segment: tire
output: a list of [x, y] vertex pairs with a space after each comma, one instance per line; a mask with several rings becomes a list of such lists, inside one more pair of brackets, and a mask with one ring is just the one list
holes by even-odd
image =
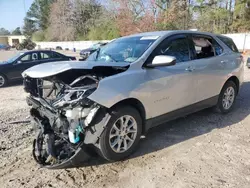
[[[227, 81], [223, 87], [219, 96], [219, 97], [216, 108], [217, 112], [219, 112], [225, 114], [231, 111], [232, 110], [235, 103], [235, 101], [237, 93], [237, 89], [236, 84], [232, 81]], [[227, 99], [226, 93], [228, 94], [229, 90], [231, 90], [232, 94], [227, 96], [229, 96]], [[229, 102], [227, 106], [225, 103], [227, 103], [224, 101], [228, 101]], [[233, 92], [232, 90], [233, 88]]]
[[[109, 121], [106, 126], [106, 128], [102, 134], [99, 140], [99, 150], [101, 151], [97, 152], [104, 158], [109, 161], [119, 161], [127, 157], [133, 152], [134, 152], [139, 142], [142, 131], [142, 121], [141, 117], [139, 113], [135, 108], [128, 106], [121, 106], [119, 107], [114, 109], [111, 113], [111, 117]], [[123, 120], [124, 126], [128, 128], [127, 129], [122, 131], [121, 124]], [[113, 149], [111, 146], [113, 143]], [[126, 119], [127, 121], [128, 119], [127, 124], [126, 123]], [[128, 132], [133, 132], [134, 133], [130, 133]], [[127, 146], [127, 149], [124, 148]], [[134, 126], [131, 125], [133, 124]], [[120, 150], [119, 148], [120, 145]]]
[[7, 86], [7, 79], [4, 75], [0, 74], [0, 88]]

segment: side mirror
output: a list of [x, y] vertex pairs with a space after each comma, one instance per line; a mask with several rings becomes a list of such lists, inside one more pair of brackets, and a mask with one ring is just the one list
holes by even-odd
[[19, 61], [16, 62], [16, 64], [19, 64], [23, 62], [19, 60]]
[[148, 64], [147, 67], [151, 68], [163, 66], [171, 66], [176, 64], [176, 58], [172, 56], [162, 55], [157, 55], [159, 56], [155, 56], [151, 64]]

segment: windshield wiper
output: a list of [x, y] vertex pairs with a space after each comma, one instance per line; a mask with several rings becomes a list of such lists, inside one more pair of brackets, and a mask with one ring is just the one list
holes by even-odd
[[[102, 52], [103, 54], [109, 57], [111, 58], [109, 59], [111, 59], [115, 62], [119, 62], [113, 58], [112, 55], [109, 54], [105, 52]], [[101, 48], [98, 48], [96, 51], [96, 61], [98, 59], [100, 52]]]
[[113, 56], [105, 52], [103, 52], [103, 54], [109, 57], [115, 62], [117, 62], [117, 60], [116, 60], [112, 57]]
[[99, 47], [96, 51], [96, 61], [99, 56], [100, 50], [100, 49]]

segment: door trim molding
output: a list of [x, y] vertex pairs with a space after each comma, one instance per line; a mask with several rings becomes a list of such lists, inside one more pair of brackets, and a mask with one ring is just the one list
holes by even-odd
[[146, 120], [145, 127], [145, 132], [149, 130], [151, 128], [159, 125], [170, 121], [193, 113], [199, 111], [216, 105], [218, 101], [219, 95], [206, 99], [200, 102], [187, 106], [173, 111], [156, 117]]

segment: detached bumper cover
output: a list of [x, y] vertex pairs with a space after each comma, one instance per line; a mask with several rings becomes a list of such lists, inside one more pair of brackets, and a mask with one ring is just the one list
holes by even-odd
[[78, 167], [85, 162], [89, 160], [91, 156], [90, 155], [86, 150], [86, 148], [78, 148], [78, 149], [74, 155], [72, 157], [65, 161], [59, 164], [44, 166], [43, 167], [43, 168], [54, 169], [60, 169], [71, 168]]

